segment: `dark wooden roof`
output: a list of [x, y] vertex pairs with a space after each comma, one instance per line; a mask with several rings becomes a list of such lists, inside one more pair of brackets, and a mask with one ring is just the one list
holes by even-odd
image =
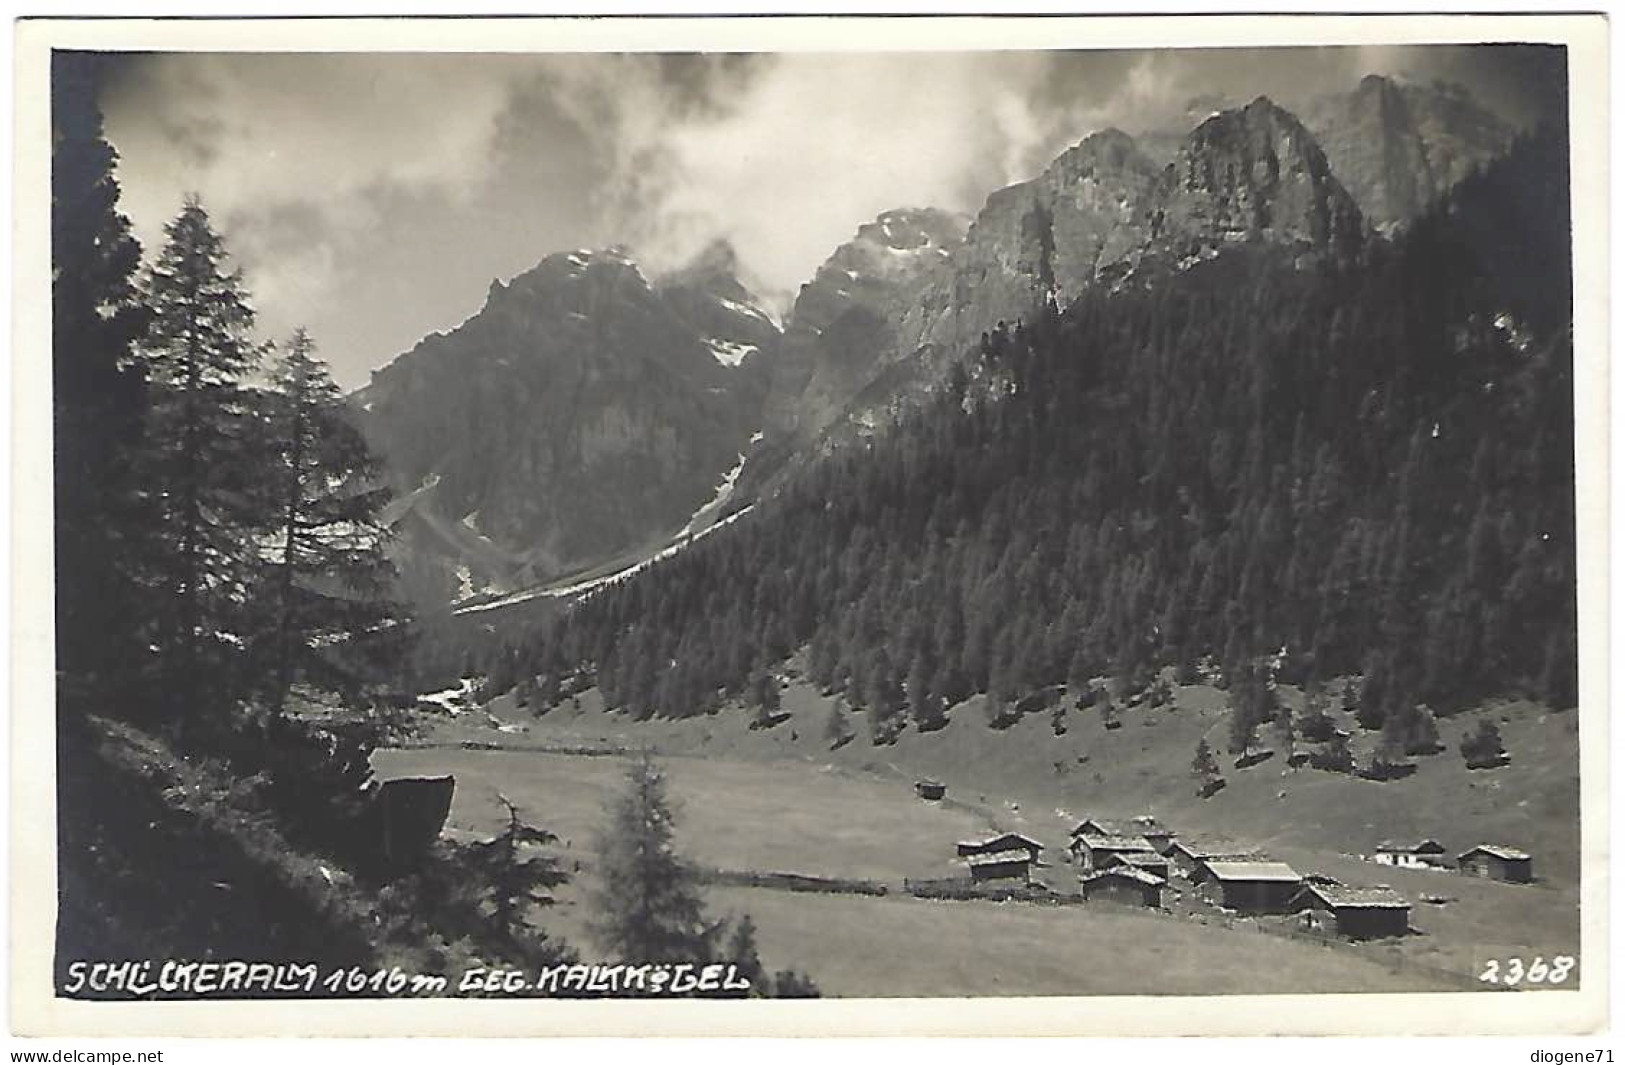
[[1165, 883], [1164, 879], [1144, 870], [1121, 865], [1098, 871], [1080, 878], [1081, 883], [1086, 885], [1093, 884], [1109, 879], [1127, 880], [1149, 886], [1160, 886]]
[[1409, 909], [1409, 903], [1388, 886], [1358, 887], [1313, 883], [1306, 886], [1305, 892], [1314, 894], [1334, 909], [1357, 909], [1392, 908]]
[[958, 851], [962, 856], [1010, 849], [1018, 847], [1040, 852], [1044, 847], [1037, 841], [1016, 833], [1004, 833], [984, 840], [974, 841], [962, 841], [957, 844]]
[[1527, 853], [1507, 846], [1487, 844], [1480, 844], [1459, 855], [1459, 859], [1465, 859], [1477, 853], [1484, 853], [1508, 861], [1528, 861], [1532, 857]]
[[974, 868], [984, 866], [1011, 863], [1021, 863], [1026, 864], [1032, 861], [1031, 852], [1023, 848], [974, 853], [965, 856], [968, 865]]
[[1275, 861], [1211, 861], [1206, 863], [1206, 869], [1212, 876], [1222, 881], [1259, 881], [1298, 882], [1303, 878], [1286, 863]]
[[1080, 838], [1082, 843], [1092, 849], [1124, 851], [1131, 852], [1155, 852], [1155, 849], [1149, 841], [1142, 836], [1104, 835], [1085, 834]]
[[1202, 859], [1262, 857], [1263, 852], [1255, 846], [1222, 837], [1205, 837], [1197, 839], [1183, 839], [1176, 842], [1173, 847], [1194, 859]]
[[1419, 854], [1445, 854], [1445, 848], [1435, 840], [1428, 839], [1415, 842], [1399, 842], [1387, 840], [1377, 843], [1376, 852]]

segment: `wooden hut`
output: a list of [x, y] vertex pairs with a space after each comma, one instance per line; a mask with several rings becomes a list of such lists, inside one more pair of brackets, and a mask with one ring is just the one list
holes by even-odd
[[1089, 901], [1104, 900], [1145, 907], [1157, 907], [1161, 905], [1164, 879], [1148, 872], [1124, 864], [1081, 876], [1079, 884], [1080, 893]]
[[1128, 836], [1083, 834], [1072, 841], [1072, 852], [1081, 868], [1086, 871], [1106, 868], [1115, 856], [1130, 853], [1155, 855], [1156, 851], [1144, 837]]
[[1506, 846], [1481, 844], [1463, 853], [1458, 858], [1458, 867], [1463, 874], [1517, 883], [1527, 883], [1533, 881], [1532, 858], [1528, 853]]
[[1037, 841], [1016, 833], [1004, 833], [981, 841], [962, 841], [957, 844], [957, 852], [960, 857], [969, 857], [1013, 850], [1026, 851], [1030, 863], [1038, 864], [1043, 846]]
[[1143, 815], [1131, 818], [1118, 819], [1091, 818], [1080, 822], [1072, 829], [1071, 836], [1075, 839], [1084, 835], [1139, 837], [1146, 839], [1158, 853], [1167, 853], [1175, 834], [1153, 816]]
[[1030, 883], [1030, 870], [1034, 859], [1032, 852], [1024, 848], [980, 852], [965, 856], [973, 881], [979, 882], [993, 880], [1019, 880], [1024, 883]]
[[1408, 931], [1410, 904], [1387, 886], [1363, 887], [1306, 883], [1297, 896], [1294, 905], [1297, 909], [1322, 915], [1322, 919], [1337, 935], [1353, 939], [1370, 939], [1404, 935]]
[[1161, 854], [1136, 851], [1111, 853], [1105, 856], [1100, 867], [1102, 870], [1120, 867], [1131, 867], [1158, 877], [1166, 881], [1169, 875], [1169, 860]]
[[1196, 878], [1204, 862], [1219, 860], [1243, 861], [1263, 858], [1262, 852], [1255, 847], [1222, 837], [1204, 837], [1197, 839], [1183, 839], [1173, 843], [1167, 854], [1175, 871], [1189, 878]]
[[1216, 904], [1244, 914], [1273, 914], [1290, 912], [1303, 881], [1301, 876], [1284, 862], [1254, 861], [1208, 861], [1201, 868], [1200, 882], [1206, 896]]

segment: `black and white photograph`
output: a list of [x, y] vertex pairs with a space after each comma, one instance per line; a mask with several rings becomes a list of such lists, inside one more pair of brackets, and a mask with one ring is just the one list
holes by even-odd
[[[534, 1035], [583, 999], [638, 1010], [728, 1000], [733, 1025], [750, 1032], [795, 999], [804, 1031], [836, 1001], [937, 1000], [945, 1029], [977, 1035], [979, 1010], [1070, 1003], [1054, 1023], [1115, 1033], [1210, 1034], [1213, 1011], [1243, 1011], [1258, 996], [1325, 996], [1288, 1014], [1224, 1013], [1225, 1030], [1489, 1034], [1549, 1008], [1549, 1031], [1586, 1031], [1601, 1023], [1607, 944], [1606, 304], [1600, 15], [1446, 23], [1438, 33], [1404, 19], [682, 20], [616, 38], [617, 20], [162, 24], [36, 20], [21, 27], [13, 863], [30, 847], [42, 871], [11, 917], [39, 943], [11, 968], [41, 1030], [119, 1034], [135, 1003], [224, 1007], [343, 1001], [368, 1019], [355, 1034], [408, 1034], [442, 1008], [500, 1002]], [[1090, 1011], [1095, 1000], [1136, 1000], [1161, 1020]]]

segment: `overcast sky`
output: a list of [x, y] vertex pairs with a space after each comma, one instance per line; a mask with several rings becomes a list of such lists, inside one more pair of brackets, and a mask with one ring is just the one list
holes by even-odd
[[492, 278], [509, 279], [553, 251], [625, 243], [650, 274], [672, 267], [718, 236], [732, 239], [755, 286], [783, 302], [862, 221], [895, 206], [938, 206], [973, 214], [991, 190], [1031, 176], [1067, 146], [1108, 125], [1133, 131], [1180, 122], [1190, 99], [1211, 93], [1243, 101], [1262, 93], [1291, 108], [1322, 92], [1350, 90], [1365, 72], [1460, 81], [1508, 118], [1525, 125], [1558, 107], [1562, 65], [1548, 50], [1386, 47], [1209, 51], [707, 56], [609, 55], [330, 55], [169, 54], [130, 57], [117, 64], [101, 92], [108, 134], [121, 156], [122, 201], [150, 255], [188, 190], [200, 193], [245, 275], [268, 338], [305, 324], [345, 387], [354, 386], [428, 332], [452, 328], [479, 308]]

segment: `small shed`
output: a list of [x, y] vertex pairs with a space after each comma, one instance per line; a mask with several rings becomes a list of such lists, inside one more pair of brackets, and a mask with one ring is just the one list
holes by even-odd
[[962, 841], [957, 844], [957, 852], [960, 857], [969, 857], [1007, 851], [1018, 850], [1026, 852], [1029, 862], [1038, 863], [1043, 846], [1037, 841], [1016, 833], [1004, 833], [981, 841]]
[[1121, 867], [1133, 868], [1158, 877], [1165, 881], [1169, 875], [1169, 860], [1161, 854], [1132, 851], [1112, 853], [1105, 856], [1101, 866], [1102, 870]]
[[1210, 900], [1217, 904], [1244, 914], [1275, 914], [1291, 912], [1298, 892], [1302, 885], [1302, 877], [1285, 862], [1267, 861], [1209, 861], [1202, 866], [1202, 883], [1204, 892]]
[[1299, 893], [1294, 905], [1300, 910], [1322, 914], [1336, 935], [1353, 939], [1370, 939], [1405, 935], [1409, 928], [1410, 904], [1386, 885], [1359, 887], [1307, 883]]
[[1500, 845], [1480, 844], [1458, 856], [1458, 867], [1463, 874], [1516, 883], [1527, 883], [1533, 880], [1531, 855], [1517, 849]]
[[1073, 840], [1072, 851], [1081, 867], [1085, 870], [1104, 869], [1114, 856], [1129, 853], [1156, 854], [1155, 848], [1142, 836], [1101, 835], [1084, 834]]
[[1162, 891], [1166, 882], [1163, 878], [1131, 866], [1119, 865], [1082, 876], [1079, 885], [1080, 892], [1087, 901], [1103, 900], [1145, 907], [1159, 907], [1162, 903]]
[[1190, 878], [1197, 878], [1203, 863], [1218, 860], [1238, 861], [1260, 859], [1265, 856], [1258, 848], [1223, 837], [1203, 837], [1198, 839], [1184, 839], [1173, 843], [1168, 853], [1172, 867], [1181, 874]]
[[973, 881], [1018, 879], [1024, 883], [1030, 882], [1030, 871], [1033, 860], [1033, 854], [1024, 847], [975, 853], [965, 856]]
[[1372, 859], [1380, 864], [1409, 868], [1434, 868], [1446, 865], [1446, 850], [1437, 840], [1425, 839], [1417, 842], [1406, 842], [1386, 840], [1378, 843]]
[[925, 779], [915, 782], [915, 789], [918, 796], [926, 801], [937, 801], [944, 798], [946, 790], [946, 784], [933, 780]]

